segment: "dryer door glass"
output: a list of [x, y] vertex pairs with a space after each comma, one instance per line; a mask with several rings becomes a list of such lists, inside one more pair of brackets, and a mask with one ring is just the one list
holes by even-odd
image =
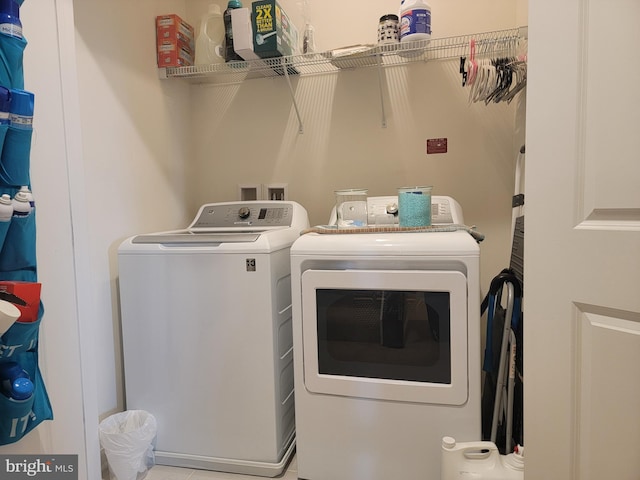
[[451, 384], [450, 314], [450, 292], [374, 290], [319, 289], [316, 291], [317, 307], [318, 361], [319, 374], [325, 374]]
[[315, 270], [306, 270], [302, 275], [302, 325], [305, 386], [310, 392], [401, 401], [463, 405], [468, 397], [467, 353], [467, 287], [465, 274], [455, 271]]

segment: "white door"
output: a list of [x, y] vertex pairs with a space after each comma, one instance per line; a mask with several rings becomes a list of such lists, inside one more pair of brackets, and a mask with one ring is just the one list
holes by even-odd
[[529, 2], [529, 80], [527, 96], [527, 144], [524, 306], [525, 413], [526, 479], [640, 480], [640, 455], [635, 453], [640, 442], [640, 85], [640, 61], [637, 51], [640, 41], [640, 0], [537, 0]]

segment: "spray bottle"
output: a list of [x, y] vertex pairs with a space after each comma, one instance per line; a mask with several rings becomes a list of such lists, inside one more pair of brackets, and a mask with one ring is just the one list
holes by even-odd
[[309, 0], [304, 0], [303, 7], [303, 16], [305, 27], [303, 34], [303, 43], [302, 52], [303, 54], [312, 53], [316, 51], [314, 28], [311, 23], [309, 9]]
[[24, 191], [18, 191], [15, 195], [12, 202], [13, 208], [13, 217], [23, 217], [28, 215], [32, 212], [32, 207], [30, 203], [29, 198]]
[[13, 215], [13, 206], [11, 198], [8, 194], [3, 194], [0, 198], [0, 222], [9, 222]]

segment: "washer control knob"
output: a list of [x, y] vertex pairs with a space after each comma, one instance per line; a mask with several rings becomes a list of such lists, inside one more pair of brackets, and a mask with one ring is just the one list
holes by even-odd
[[250, 209], [247, 207], [241, 207], [238, 211], [238, 215], [240, 219], [248, 219], [251, 213]]
[[386, 205], [386, 211], [388, 214], [392, 214], [394, 215], [398, 213], [398, 207], [396, 203], [391, 203]]

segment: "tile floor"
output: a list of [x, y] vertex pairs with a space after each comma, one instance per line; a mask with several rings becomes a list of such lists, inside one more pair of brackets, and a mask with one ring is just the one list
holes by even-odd
[[[180, 468], [157, 465], [149, 470], [145, 480], [258, 480], [263, 479], [268, 480], [268, 477], [260, 477], [248, 475], [236, 474], [203, 470], [198, 470], [187, 468]], [[297, 480], [297, 464], [295, 454], [282, 475], [275, 478], [286, 480]], [[108, 473], [104, 480], [109, 479]]]

